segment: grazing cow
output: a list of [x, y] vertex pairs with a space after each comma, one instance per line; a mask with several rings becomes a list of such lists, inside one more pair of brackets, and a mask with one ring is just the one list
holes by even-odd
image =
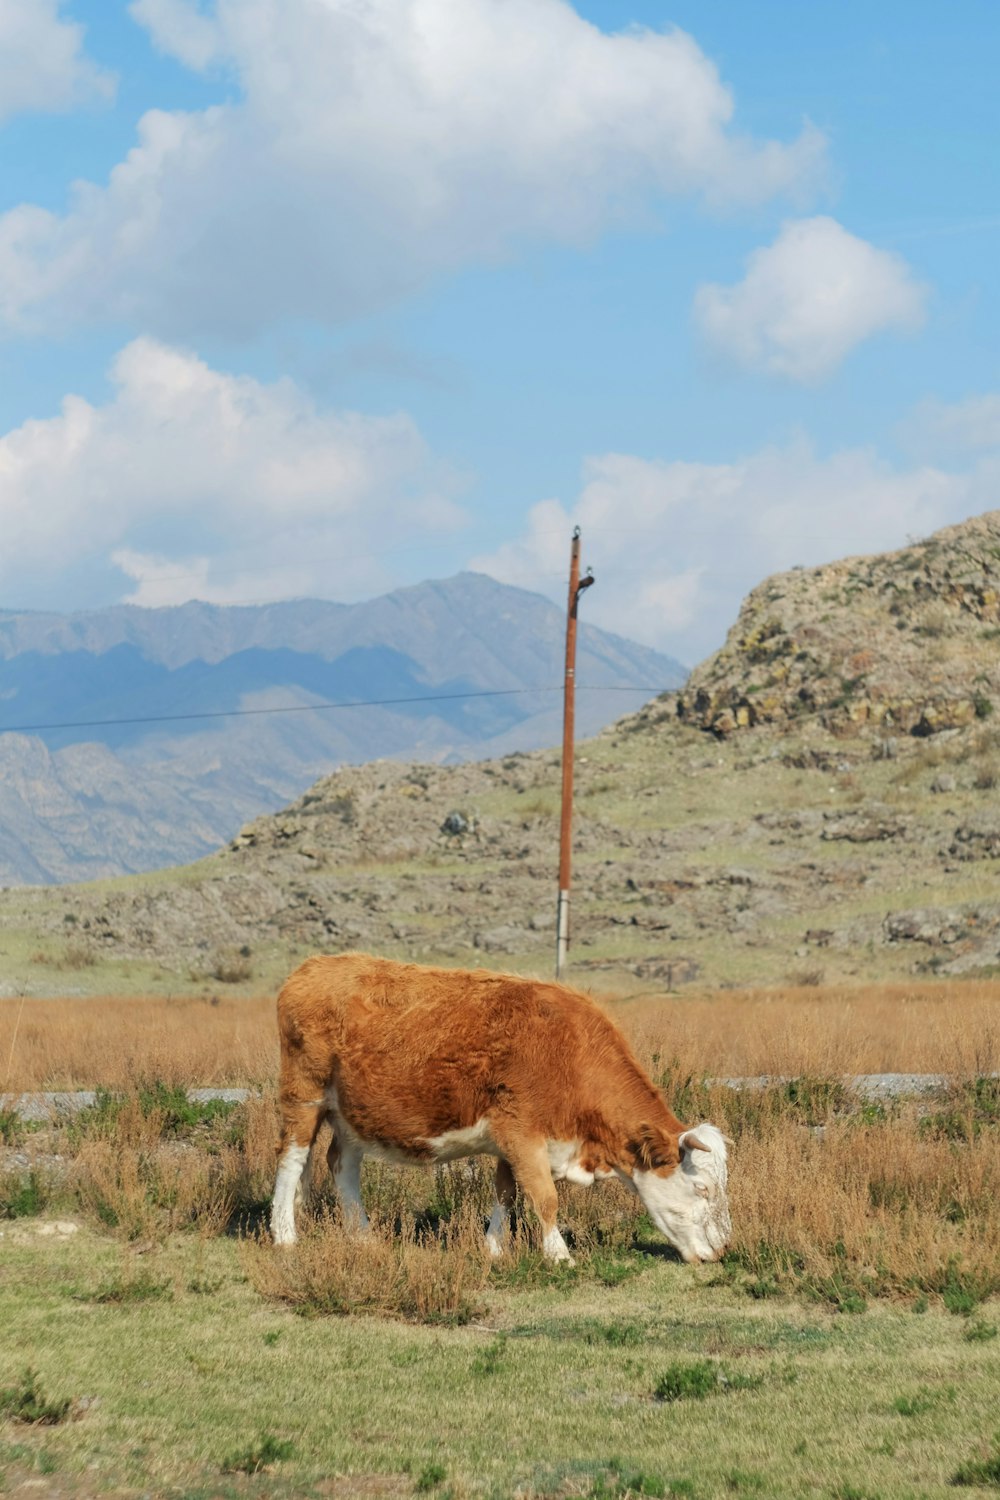
[[683, 1128], [611, 1020], [589, 997], [562, 985], [495, 973], [432, 968], [350, 953], [309, 959], [290, 976], [279, 995], [281, 1137], [270, 1227], [277, 1245], [295, 1242], [295, 1199], [322, 1121], [334, 1127], [328, 1158], [343, 1210], [367, 1226], [360, 1195], [360, 1165], [365, 1153], [393, 1162], [436, 1164], [483, 1153], [497, 1157], [495, 1204], [486, 1237], [491, 1253], [501, 1254], [517, 1182], [541, 1222], [544, 1254], [555, 1261], [570, 1255], [557, 1226], [555, 1178], [581, 1184], [617, 1177], [636, 1191], [657, 1227], [688, 1263], [718, 1260], [730, 1236], [725, 1139], [713, 1125]]

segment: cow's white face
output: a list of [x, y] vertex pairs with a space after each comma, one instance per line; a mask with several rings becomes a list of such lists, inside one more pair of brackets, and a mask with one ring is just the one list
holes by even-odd
[[634, 1169], [632, 1179], [636, 1190], [656, 1226], [687, 1263], [718, 1260], [729, 1241], [732, 1231], [727, 1195], [727, 1159], [725, 1138], [715, 1126], [703, 1124], [683, 1133], [678, 1140], [681, 1156], [680, 1164], [672, 1168]]

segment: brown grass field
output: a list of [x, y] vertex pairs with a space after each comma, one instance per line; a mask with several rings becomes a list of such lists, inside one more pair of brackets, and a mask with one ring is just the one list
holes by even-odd
[[[1000, 980], [888, 982], [868, 986], [790, 987], [620, 999], [600, 995], [647, 1062], [668, 1063], [679, 1073], [718, 1078], [767, 1075], [828, 1077], [889, 1071], [981, 1076], [1000, 1069]], [[120, 1088], [149, 1078], [190, 1086], [263, 1086], [276, 1076], [277, 1045], [273, 998], [114, 998], [0, 1000], [0, 1093], [47, 1089]]]
[[[607, 1001], [682, 1120], [712, 1119], [735, 1138], [732, 1191], [736, 1262], [765, 1285], [803, 1278], [838, 1294], [937, 1292], [952, 1283], [990, 1291], [1000, 1285], [1000, 1169], [996, 1127], [1000, 1115], [1000, 997], [1000, 983], [947, 983], [816, 990], [779, 989]], [[272, 1000], [65, 1000], [0, 1004], [0, 1059], [8, 1059], [4, 1092], [101, 1087], [116, 1094], [80, 1126], [57, 1128], [74, 1160], [72, 1191], [75, 1203], [128, 1238], [154, 1236], [197, 1221], [203, 1232], [269, 1196], [275, 1126], [276, 1043]], [[170, 1092], [198, 1085], [250, 1085], [262, 1093], [240, 1109], [238, 1134], [193, 1142], [179, 1153], [172, 1140], [188, 1126], [172, 1121]], [[608, 1188], [592, 1195], [565, 1193], [571, 1231], [613, 1238], [615, 1224], [637, 1220], [636, 1203]], [[945, 1074], [940, 1096], [872, 1104], [851, 1093], [851, 1075], [888, 1071]], [[380, 1173], [376, 1207], [392, 1220], [425, 1210], [436, 1191], [422, 1173]], [[488, 1212], [488, 1188], [473, 1192], [467, 1174], [456, 1179], [454, 1208]], [[730, 1088], [725, 1079], [769, 1074], [765, 1087]]]

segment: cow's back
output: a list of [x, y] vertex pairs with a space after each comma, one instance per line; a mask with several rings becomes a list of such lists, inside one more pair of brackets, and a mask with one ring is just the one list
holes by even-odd
[[550, 1134], [573, 1134], [579, 1117], [607, 1105], [609, 1069], [631, 1075], [635, 1065], [624, 1039], [603, 1012], [587, 997], [565, 987], [503, 974], [433, 968], [352, 953], [308, 959], [286, 982], [278, 1001], [284, 1087], [286, 1069], [308, 1077], [310, 1089], [335, 1089], [339, 1109], [362, 1138], [401, 1141], [469, 1128], [488, 1115], [509, 1110]]

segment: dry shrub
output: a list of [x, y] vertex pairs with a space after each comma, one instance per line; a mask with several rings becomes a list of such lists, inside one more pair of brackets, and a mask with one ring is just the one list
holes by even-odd
[[101, 1096], [96, 1107], [69, 1126], [67, 1145], [76, 1149], [70, 1168], [70, 1187], [79, 1205], [105, 1227], [128, 1240], [147, 1239], [161, 1240], [176, 1230], [195, 1227], [204, 1235], [221, 1234], [237, 1212], [269, 1194], [274, 1181], [274, 1098], [249, 1100], [230, 1116], [190, 1120], [181, 1129], [167, 1111], [148, 1102], [165, 1092], [148, 1087], [121, 1097]]
[[413, 1217], [405, 1217], [397, 1232], [380, 1220], [365, 1235], [342, 1223], [337, 1214], [325, 1210], [294, 1246], [275, 1248], [264, 1235], [246, 1240], [241, 1249], [248, 1280], [262, 1296], [287, 1303], [305, 1316], [362, 1312], [426, 1323], [465, 1323], [475, 1316], [491, 1265], [479, 1219], [470, 1212], [453, 1219], [440, 1236], [420, 1238]]
[[995, 1134], [957, 1147], [949, 1141], [927, 1139], [912, 1116], [860, 1126], [848, 1119], [827, 1124], [822, 1134], [775, 1121], [767, 1129], [741, 1137], [734, 1159], [731, 1192], [737, 1258], [751, 1272], [787, 1285], [798, 1283], [838, 1301], [842, 1292], [900, 1293], [965, 1285], [981, 1296], [1000, 1290], [1000, 1160]]
[[978, 790], [994, 790], [1000, 781], [1000, 767], [994, 758], [981, 763], [977, 768], [973, 780], [973, 786]]
[[109, 1137], [84, 1140], [73, 1164], [72, 1185], [81, 1208], [95, 1216], [101, 1225], [128, 1240], [151, 1239], [160, 1241], [176, 1230], [192, 1227], [207, 1235], [219, 1234], [229, 1221], [235, 1209], [243, 1171], [241, 1156], [232, 1149], [212, 1157], [188, 1145], [163, 1145], [151, 1150], [122, 1145]]

